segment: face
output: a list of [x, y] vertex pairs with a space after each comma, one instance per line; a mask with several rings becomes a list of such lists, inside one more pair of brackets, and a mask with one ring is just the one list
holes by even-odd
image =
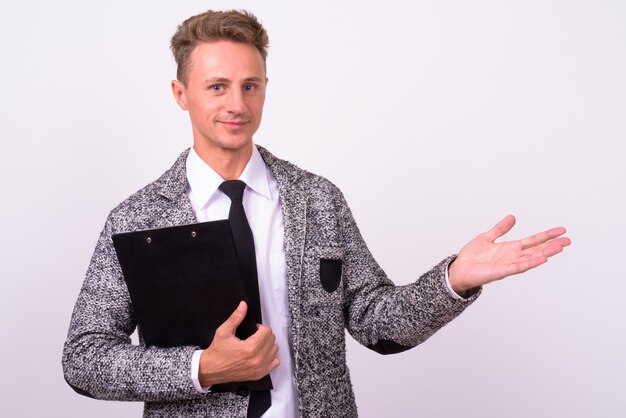
[[251, 147], [253, 134], [257, 131], [261, 121], [267, 82], [263, 58], [255, 46], [227, 41], [200, 43], [192, 52], [186, 86], [176, 79], [172, 83], [172, 89], [177, 102], [183, 110], [188, 110], [192, 125], [195, 149], [200, 154], [218, 151], [240, 151]]

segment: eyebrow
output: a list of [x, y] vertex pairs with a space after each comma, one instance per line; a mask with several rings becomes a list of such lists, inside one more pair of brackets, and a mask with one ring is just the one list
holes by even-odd
[[255, 77], [251, 77], [244, 79], [244, 82], [254, 82], [261, 83], [265, 81], [263, 78], [258, 77], [254, 76]]
[[[216, 77], [214, 78], [209, 78], [204, 81], [206, 83], [223, 83], [225, 84], [233, 82], [230, 79], [221, 77]], [[255, 76], [251, 77], [248, 77], [243, 80], [244, 83], [251, 82], [261, 83], [265, 80], [263, 78]]]

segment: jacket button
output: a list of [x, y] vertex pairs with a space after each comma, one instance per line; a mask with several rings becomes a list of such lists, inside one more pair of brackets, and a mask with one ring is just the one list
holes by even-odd
[[243, 397], [250, 395], [248, 394], [250, 393], [248, 388], [244, 386], [242, 386], [238, 388], [236, 394]]

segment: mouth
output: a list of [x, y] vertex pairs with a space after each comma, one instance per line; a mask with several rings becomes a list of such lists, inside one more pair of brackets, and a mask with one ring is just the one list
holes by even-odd
[[224, 120], [222, 121], [217, 121], [221, 124], [231, 129], [239, 129], [243, 127], [250, 122], [246, 120]]

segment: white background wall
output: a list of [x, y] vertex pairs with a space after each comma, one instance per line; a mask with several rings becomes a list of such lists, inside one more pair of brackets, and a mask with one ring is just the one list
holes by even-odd
[[407, 283], [511, 211], [520, 221], [509, 238], [518, 238], [555, 225], [567, 226], [574, 245], [539, 270], [489, 286], [476, 304], [422, 346], [397, 356], [381, 357], [350, 341], [348, 354], [359, 408], [362, 417], [626, 417], [626, 276], [624, 272], [625, 202], [624, 141], [626, 137], [626, 2], [614, 0], [451, 1], [321, 1], [309, 2], [33, 1], [11, 2], [0, 2], [0, 178], [3, 197], [0, 224], [0, 415], [10, 417], [138, 417], [142, 405], [97, 401], [78, 396], [63, 381], [60, 360], [71, 312], [97, 237], [109, 210], [131, 193], [160, 175], [192, 141], [187, 117], [173, 102], [168, 86], [176, 71], [167, 44], [182, 19], [210, 8], [247, 8], [257, 14], [270, 33], [269, 88], [264, 123], [255, 140], [280, 156], [331, 179], [345, 192], [364, 236], [381, 265], [398, 284]]

